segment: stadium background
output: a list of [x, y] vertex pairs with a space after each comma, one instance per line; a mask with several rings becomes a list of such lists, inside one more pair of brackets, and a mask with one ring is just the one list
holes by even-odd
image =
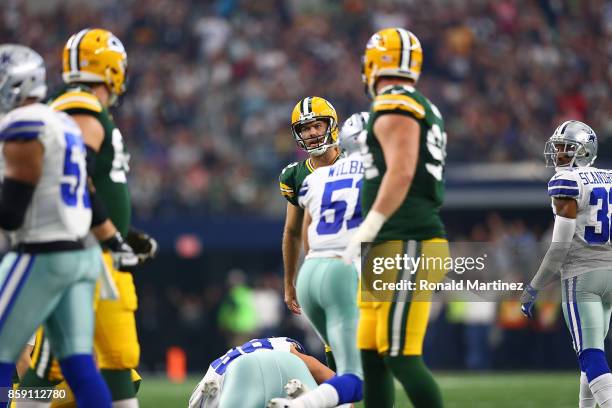
[[[138, 316], [143, 372], [164, 373], [168, 348], [179, 347], [186, 353], [188, 370], [198, 375], [216, 357], [240, 340], [256, 336], [287, 335], [303, 340], [309, 349], [320, 356], [321, 346], [303, 321], [289, 315], [282, 301], [282, 264], [280, 245], [285, 202], [278, 192], [277, 175], [285, 165], [302, 157], [291, 136], [288, 123], [292, 106], [305, 95], [319, 95], [333, 102], [342, 120], [369, 105], [360, 82], [360, 58], [369, 34], [386, 26], [403, 26], [418, 35], [424, 48], [424, 70], [418, 88], [437, 105], [445, 117], [448, 136], [447, 199], [443, 213], [450, 239], [499, 242], [501, 259], [514, 260], [512, 253], [502, 253], [508, 242], [534, 246], [545, 239], [552, 220], [544, 186], [550, 173], [543, 168], [542, 152], [544, 141], [559, 122], [571, 118], [587, 121], [597, 132], [600, 140], [599, 166], [612, 162], [612, 106], [612, 3], [601, 0], [504, 0], [492, 2], [477, 0], [390, 1], [258, 0], [175, 1], [167, 0], [55, 0], [41, 1], [0, 0], [0, 42], [18, 42], [32, 47], [45, 57], [51, 90], [60, 87], [61, 49], [69, 35], [89, 25], [110, 29], [125, 43], [129, 61], [129, 89], [114, 114], [131, 153], [130, 181], [136, 225], [153, 234], [162, 245], [159, 257], [136, 274], [140, 302]], [[523, 320], [515, 304], [436, 304], [426, 343], [426, 359], [435, 370], [575, 370], [576, 366], [559, 308], [552, 307], [533, 323]], [[506, 262], [501, 266], [535, 272], [534, 264]]]

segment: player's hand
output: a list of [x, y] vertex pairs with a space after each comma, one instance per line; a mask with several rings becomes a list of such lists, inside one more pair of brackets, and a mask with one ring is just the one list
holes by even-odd
[[524, 290], [520, 299], [521, 303], [521, 310], [524, 315], [529, 318], [533, 318], [533, 310], [536, 299], [538, 294], [538, 290], [532, 287], [531, 285], [527, 284]]
[[141, 263], [147, 260], [151, 259], [155, 257], [158, 251], [158, 245], [156, 240], [147, 234], [141, 231], [131, 227], [128, 232], [126, 241], [128, 245], [132, 248], [133, 252], [139, 257]]
[[125, 242], [118, 230], [112, 237], [102, 243], [102, 246], [108, 249], [111, 253], [114, 267], [118, 270], [122, 271], [139, 265], [141, 261], [139, 257], [133, 250], [129, 244]]
[[297, 301], [296, 290], [294, 285], [286, 285], [284, 293], [284, 299], [287, 306], [292, 313], [297, 315], [301, 315], [301, 309]]

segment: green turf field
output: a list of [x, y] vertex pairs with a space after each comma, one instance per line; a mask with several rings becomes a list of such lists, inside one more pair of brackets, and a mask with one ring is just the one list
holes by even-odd
[[[532, 408], [552, 407], [559, 408], [573, 408], [577, 407], [578, 383], [578, 373], [541, 373], [467, 374], [458, 372], [438, 374], [436, 376], [442, 388], [446, 408]], [[181, 384], [172, 384], [164, 378], [145, 376], [139, 393], [140, 407], [145, 408], [163, 408], [186, 407], [189, 395], [201, 377], [189, 377], [187, 381]], [[407, 399], [398, 388], [396, 407], [409, 407]], [[361, 403], [356, 406], [361, 408]]]

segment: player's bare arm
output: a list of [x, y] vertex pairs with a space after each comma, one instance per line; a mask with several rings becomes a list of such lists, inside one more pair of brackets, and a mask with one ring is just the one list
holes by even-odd
[[304, 217], [302, 228], [302, 238], [304, 250], [305, 254], [309, 252], [310, 248], [308, 240], [308, 229], [312, 221], [312, 217], [308, 211], [304, 211]]
[[31, 141], [11, 141], [4, 144], [3, 152], [6, 162], [5, 177], [33, 185], [37, 184], [42, 174], [43, 158], [44, 149], [41, 143], [36, 140]]
[[311, 374], [317, 383], [320, 384], [326, 381], [335, 376], [335, 372], [312, 356], [307, 355], [299, 352], [295, 347], [296, 346], [291, 346], [290, 352], [295, 355], [301, 359], [305, 363]]
[[295, 281], [297, 273], [297, 264], [300, 252], [301, 235], [304, 212], [302, 209], [290, 203], [287, 203], [287, 210], [282, 242], [284, 271], [284, 300], [291, 312], [295, 314], [300, 314], [301, 312], [297, 299], [295, 288]]
[[381, 185], [372, 209], [388, 218], [393, 214], [404, 200], [410, 188], [414, 176], [418, 158], [419, 140], [419, 125], [417, 121], [409, 117], [395, 114], [387, 114], [379, 118], [374, 125], [374, 132], [381, 145], [384, 154], [387, 170], [382, 179]]
[[571, 198], [563, 198], [557, 197], [553, 199], [553, 205], [555, 208], [555, 215], [571, 219], [576, 219], [578, 210], [578, 208], [576, 200]]
[[16, 364], [16, 370], [19, 378], [22, 379], [24, 375], [28, 369], [30, 365], [31, 359], [31, 354], [34, 346], [28, 344], [24, 348]]
[[75, 121], [81, 130], [83, 135], [83, 139], [86, 145], [92, 148], [95, 152], [99, 151], [104, 138], [104, 130], [98, 119], [90, 115], [82, 114], [75, 114], [71, 116]]

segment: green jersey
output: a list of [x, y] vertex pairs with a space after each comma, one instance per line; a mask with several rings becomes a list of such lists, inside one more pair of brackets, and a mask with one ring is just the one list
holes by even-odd
[[410, 86], [390, 86], [382, 90], [372, 103], [366, 141], [367, 152], [363, 155], [365, 170], [364, 182], [362, 190], [362, 206], [365, 215], [371, 208], [377, 195], [386, 167], [382, 148], [373, 131], [375, 121], [384, 114], [399, 114], [411, 117], [419, 123], [420, 129], [419, 152], [415, 175], [408, 193], [398, 210], [384, 224], [377, 237], [376, 241], [401, 240], [422, 240], [445, 237], [445, 230], [438, 211], [443, 203], [444, 189], [443, 177], [446, 152], [446, 136], [443, 119], [438, 109], [427, 98]]
[[99, 121], [104, 130], [104, 137], [97, 155], [95, 174], [90, 176], [96, 189], [96, 193], [107, 207], [110, 219], [122, 235], [126, 237], [131, 220], [131, 202], [127, 182], [127, 178], [129, 155], [123, 142], [122, 136], [119, 130], [115, 125], [112, 116], [89, 89], [83, 86], [65, 88], [51, 103], [51, 107], [59, 111], [63, 111], [69, 114], [84, 114], [93, 116]]
[[289, 202], [295, 206], [299, 206], [298, 200], [299, 193], [303, 182], [306, 177], [314, 171], [314, 168], [310, 159], [306, 159], [306, 160], [295, 162], [286, 166], [282, 171], [279, 177], [280, 191], [282, 196], [284, 196]]

